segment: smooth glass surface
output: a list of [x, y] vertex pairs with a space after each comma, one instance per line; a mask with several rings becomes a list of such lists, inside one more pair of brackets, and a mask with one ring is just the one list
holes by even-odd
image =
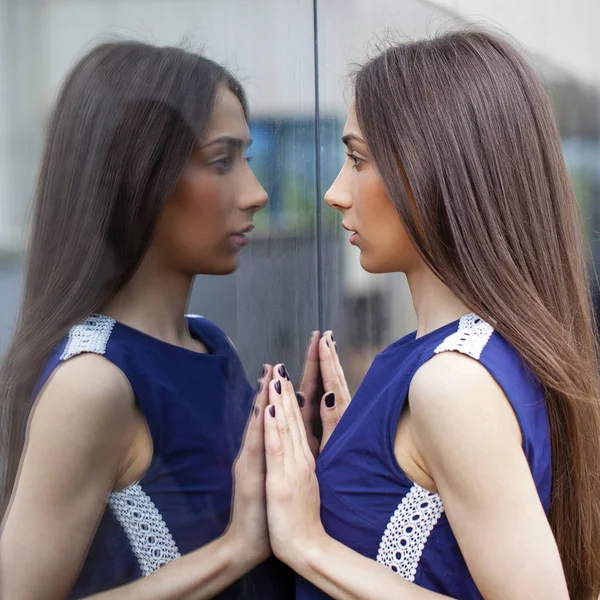
[[0, 355], [7, 347], [17, 311], [22, 276], [27, 217], [42, 147], [44, 125], [62, 79], [73, 63], [94, 44], [109, 40], [125, 38], [196, 49], [230, 69], [244, 85], [250, 104], [253, 168], [270, 196], [269, 206], [255, 217], [256, 229], [250, 236], [250, 245], [242, 251], [239, 271], [232, 276], [198, 277], [190, 302], [190, 311], [208, 317], [224, 329], [237, 347], [251, 380], [257, 375], [262, 361], [285, 361], [293, 374], [299, 377], [307, 339], [317, 324], [316, 289], [316, 229], [314, 119], [313, 8], [312, 0], [161, 0], [136, 1], [116, 0], [50, 0], [46, 2], [22, 0], [0, 3], [1, 50], [0, 77], [0, 279]]

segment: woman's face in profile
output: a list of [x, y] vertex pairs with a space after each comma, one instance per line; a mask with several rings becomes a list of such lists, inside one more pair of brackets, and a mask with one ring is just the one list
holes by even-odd
[[249, 129], [240, 101], [227, 87], [221, 86], [217, 92], [213, 112], [202, 144], [192, 155], [184, 169], [158, 223], [152, 245], [152, 251], [160, 254], [161, 259], [170, 268], [190, 274], [228, 274], [236, 269], [240, 250], [247, 244], [246, 234], [252, 227], [252, 220], [255, 212], [265, 207], [267, 200], [267, 194], [252, 172], [247, 162], [246, 151], [251, 142]]
[[384, 184], [376, 168], [358, 123], [354, 106], [350, 106], [344, 129], [343, 140], [347, 149], [347, 158], [338, 176], [325, 195], [325, 202], [333, 208], [340, 211], [344, 217], [342, 226], [351, 232], [350, 242], [361, 250], [360, 263], [365, 270], [374, 273], [408, 271], [420, 261], [420, 257], [407, 237], [399, 215], [385, 188]]

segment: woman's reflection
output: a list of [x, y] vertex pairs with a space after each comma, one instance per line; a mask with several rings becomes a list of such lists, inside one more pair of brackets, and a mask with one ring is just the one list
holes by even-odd
[[200, 316], [184, 316], [195, 274], [228, 274], [235, 270], [255, 213], [264, 207], [268, 197], [248, 166], [246, 151], [250, 144], [246, 100], [240, 84], [220, 65], [184, 50], [124, 42], [99, 45], [78, 63], [66, 79], [52, 116], [39, 180], [23, 304], [18, 328], [2, 374], [2, 403], [8, 408], [9, 448], [5, 493], [10, 500], [0, 541], [0, 597], [17, 600], [72, 597], [173, 599], [286, 597], [287, 568], [270, 558], [264, 503], [264, 464], [262, 415], [271, 368], [266, 367], [235, 472], [236, 484], [232, 512], [232, 467], [255, 399], [235, 350], [221, 329]]

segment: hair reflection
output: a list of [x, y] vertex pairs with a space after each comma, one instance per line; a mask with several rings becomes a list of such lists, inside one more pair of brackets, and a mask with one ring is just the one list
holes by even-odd
[[[243, 433], [255, 399], [235, 350], [222, 330], [200, 316], [184, 316], [194, 274], [230, 274], [236, 267], [255, 213], [266, 205], [267, 196], [249, 168], [245, 153], [251, 142], [244, 91], [227, 70], [204, 57], [178, 49], [124, 41], [97, 46], [74, 67], [64, 83], [51, 120], [38, 185], [23, 301], [17, 329], [2, 370], [2, 439], [7, 442], [4, 484], [7, 507], [0, 546], [0, 596], [8, 598], [83, 597], [134, 582], [122, 591], [123, 597], [156, 598], [285, 598], [288, 571], [269, 556], [264, 500], [262, 418], [250, 419], [243, 445]], [[232, 466], [239, 452], [235, 470], [235, 494], [232, 502]], [[265, 393], [259, 395], [255, 411], [260, 412]]]

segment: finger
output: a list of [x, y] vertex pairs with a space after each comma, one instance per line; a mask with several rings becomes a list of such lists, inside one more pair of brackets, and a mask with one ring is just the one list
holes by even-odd
[[283, 455], [284, 466], [294, 461], [294, 450], [292, 441], [290, 435], [290, 428], [284, 411], [283, 398], [284, 384], [286, 380], [277, 375], [277, 367], [275, 371], [276, 376], [269, 385], [269, 396], [270, 406], [267, 408], [270, 415], [275, 421], [277, 427]]
[[305, 398], [313, 398], [317, 390], [319, 382], [320, 367], [319, 352], [319, 347], [320, 331], [313, 331], [306, 352], [304, 368], [299, 390], [304, 394]]
[[300, 390], [296, 394], [297, 403], [300, 413], [301, 418], [304, 424], [308, 431], [312, 431], [312, 425], [314, 417], [315, 412], [315, 408], [311, 402], [307, 402], [306, 397]]
[[301, 435], [301, 430], [304, 431], [304, 425], [302, 421], [297, 401], [293, 387], [290, 381], [282, 380], [282, 406], [291, 441], [295, 459], [298, 461], [304, 459], [304, 450]]
[[321, 451], [325, 446], [338, 423], [343, 412], [339, 408], [335, 392], [327, 392], [323, 397], [321, 402], [320, 413], [323, 426], [323, 433], [321, 441]]
[[271, 381], [273, 369], [271, 365], [265, 364], [262, 368], [261, 375], [258, 380], [256, 386], [256, 393], [250, 414], [249, 415], [243, 439], [243, 450], [250, 453], [263, 453], [264, 441], [262, 414], [268, 402], [268, 382]]
[[327, 345], [331, 353], [333, 362], [342, 390], [345, 394], [338, 401], [343, 402], [346, 404], [351, 400], [351, 395], [347, 383], [343, 369], [338, 356], [336, 343], [333, 338], [333, 332], [328, 330], [325, 334], [328, 338], [329, 343]]
[[256, 388], [256, 393], [254, 405], [255, 413], [257, 408], [260, 410], [264, 409], [268, 403], [268, 383], [273, 379], [273, 366], [269, 364], [263, 364], [262, 371], [257, 383]]
[[[289, 404], [284, 404], [285, 408], [290, 411], [290, 427], [294, 429], [294, 441], [296, 445], [296, 449], [299, 451], [296, 456], [299, 460], [302, 457], [310, 463], [314, 460], [314, 455], [308, 440], [309, 430], [312, 435], [312, 426], [303, 422], [303, 415], [298, 401], [294, 401], [294, 397], [290, 394]], [[293, 386], [291, 390], [293, 393]]]
[[317, 409], [316, 405], [311, 402], [308, 402], [301, 392], [296, 392], [297, 402], [304, 428], [304, 432], [311, 455], [315, 458], [317, 458], [320, 444], [314, 433], [314, 425], [313, 425]]
[[275, 405], [270, 405], [263, 413], [265, 453], [268, 478], [274, 477], [276, 479], [284, 476], [284, 461], [283, 450], [276, 421], [274, 417]]
[[340, 380], [339, 374], [334, 361], [333, 353], [331, 349], [332, 344], [331, 344], [329, 335], [323, 335], [319, 342], [319, 348], [320, 366], [323, 383], [324, 388], [326, 392], [334, 392], [340, 397], [343, 393], [344, 389]]

